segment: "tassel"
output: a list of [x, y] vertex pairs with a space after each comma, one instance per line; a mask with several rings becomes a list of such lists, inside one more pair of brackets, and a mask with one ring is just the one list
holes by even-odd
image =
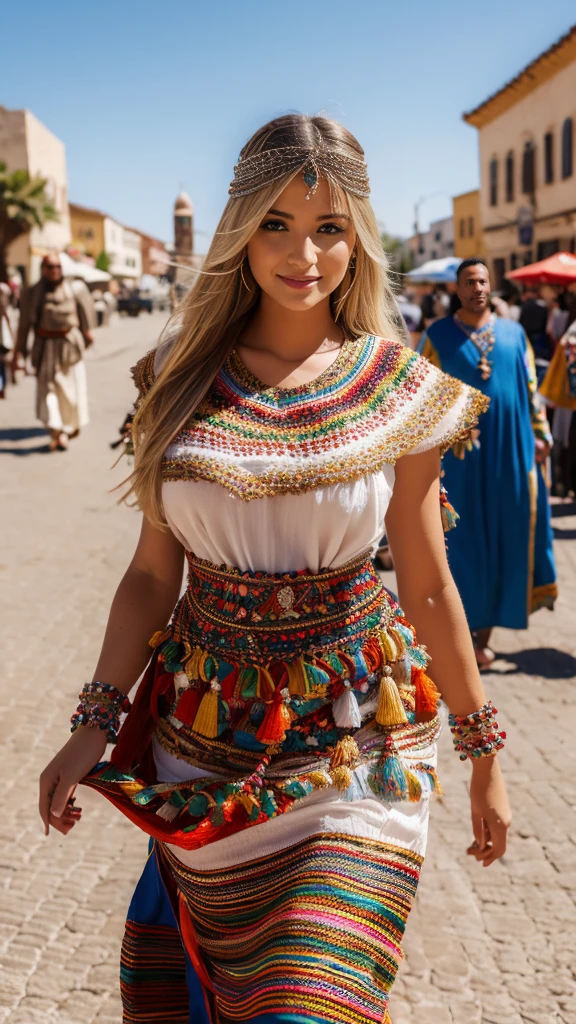
[[308, 780], [314, 789], [323, 789], [328, 788], [333, 784], [329, 774], [324, 770], [317, 770], [312, 772], [307, 776]]
[[232, 666], [230, 671], [223, 675], [224, 668], [230, 668], [230, 666], [224, 663], [220, 663], [219, 681], [221, 686], [221, 690], [222, 698], [228, 702], [233, 698], [239, 673], [238, 667]]
[[291, 695], [296, 695], [305, 696], [308, 692], [308, 682], [307, 677], [304, 671], [304, 662], [301, 656], [296, 661], [286, 664], [286, 671], [288, 678], [288, 687]]
[[243, 669], [241, 673], [240, 693], [243, 700], [256, 699], [259, 680], [257, 666], [251, 665]]
[[338, 742], [332, 754], [330, 763], [331, 769], [336, 768], [342, 765], [350, 766], [356, 762], [359, 757], [359, 750], [357, 742], [350, 736], [344, 736]]
[[219, 733], [219, 698], [220, 686], [216, 680], [212, 680], [209, 687], [202, 697], [193, 726], [193, 731], [207, 738], [216, 738]]
[[169, 801], [167, 801], [156, 811], [156, 815], [169, 822], [174, 820], [180, 812], [180, 808], [177, 807]]
[[455, 528], [460, 517], [448, 499], [446, 489], [441, 485], [440, 492], [440, 504], [442, 525], [444, 533], [448, 533]]
[[384, 657], [384, 662], [387, 663], [397, 660], [398, 654], [397, 655], [396, 644], [393, 638], [385, 631], [380, 631], [379, 638]]
[[354, 779], [353, 773], [350, 768], [344, 765], [340, 765], [330, 771], [330, 775], [332, 780], [332, 784], [341, 792], [343, 792], [350, 788]]
[[170, 631], [169, 627], [164, 628], [166, 629], [156, 631], [150, 639], [148, 643], [151, 648], [155, 649], [166, 639], [170, 636]]
[[434, 683], [422, 668], [412, 668], [412, 681], [415, 686], [415, 708], [416, 722], [424, 722], [429, 721], [436, 716], [438, 702], [440, 695]]
[[182, 692], [174, 711], [174, 717], [184, 725], [192, 727], [196, 718], [202, 698], [201, 691], [195, 687], [187, 687]]
[[422, 786], [420, 781], [414, 773], [408, 770], [405, 773], [406, 777], [408, 798], [411, 802], [418, 802], [422, 795]]
[[397, 686], [391, 677], [391, 671], [390, 666], [384, 666], [383, 673], [380, 683], [379, 700], [375, 718], [377, 723], [381, 726], [387, 727], [404, 724], [408, 721], [404, 707], [401, 700]]
[[385, 754], [385, 759], [369, 777], [369, 785], [375, 794], [386, 798], [392, 801], [400, 801], [406, 799], [408, 795], [408, 784], [405, 770], [399, 758], [393, 750], [392, 746], [388, 745]]
[[203, 658], [203, 652], [200, 647], [196, 647], [186, 662], [185, 669], [188, 679], [196, 681], [201, 679], [200, 670], [200, 664]]
[[345, 679], [343, 682], [344, 689], [341, 695], [332, 703], [332, 711], [335, 724], [338, 728], [349, 729], [357, 729], [361, 727], [362, 721], [361, 714], [357, 699], [353, 691], [349, 680]]
[[325, 670], [318, 666], [313, 664], [304, 662], [303, 667], [306, 680], [307, 692], [309, 693], [316, 690], [321, 689], [329, 685], [330, 681], [330, 676]]
[[259, 666], [257, 667], [258, 679], [256, 693], [257, 698], [266, 702], [273, 699], [275, 691], [275, 683], [268, 669]]
[[268, 746], [282, 743], [286, 736], [286, 732], [290, 727], [293, 716], [289, 706], [290, 694], [288, 688], [276, 691], [273, 701], [268, 704], [264, 718], [256, 733], [256, 737], [259, 742]]

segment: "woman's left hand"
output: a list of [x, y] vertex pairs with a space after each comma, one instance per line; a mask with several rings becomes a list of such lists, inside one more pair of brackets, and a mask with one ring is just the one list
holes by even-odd
[[511, 820], [511, 809], [498, 758], [498, 756], [475, 759], [472, 763], [472, 775], [470, 791], [472, 822], [474, 841], [467, 851], [469, 855], [475, 856], [486, 868], [506, 852], [507, 833]]

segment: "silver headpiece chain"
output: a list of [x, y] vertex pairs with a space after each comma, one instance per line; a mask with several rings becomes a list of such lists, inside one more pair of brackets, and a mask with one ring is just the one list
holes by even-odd
[[330, 151], [322, 147], [312, 148], [287, 146], [281, 148], [266, 150], [240, 159], [234, 170], [234, 178], [229, 187], [229, 195], [234, 198], [250, 195], [258, 191], [263, 187], [300, 168], [303, 172], [303, 179], [309, 189], [307, 199], [317, 191], [320, 176], [325, 176], [328, 181], [338, 184], [346, 191], [366, 199], [370, 194], [370, 187], [366, 164], [363, 160]]

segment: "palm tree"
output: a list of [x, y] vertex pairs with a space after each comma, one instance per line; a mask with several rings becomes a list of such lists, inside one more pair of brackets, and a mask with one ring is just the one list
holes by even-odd
[[38, 176], [31, 177], [28, 171], [24, 170], [7, 171], [5, 163], [0, 162], [0, 281], [7, 282], [7, 251], [10, 244], [22, 234], [26, 234], [34, 227], [42, 228], [48, 221], [54, 221], [59, 219], [58, 213], [46, 195], [46, 180]]

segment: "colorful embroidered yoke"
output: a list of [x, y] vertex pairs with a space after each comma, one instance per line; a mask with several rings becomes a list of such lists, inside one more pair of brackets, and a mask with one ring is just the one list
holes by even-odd
[[[292, 388], [267, 387], [249, 372], [233, 349], [190, 425], [177, 436], [166, 452], [163, 467], [163, 480], [205, 480], [219, 483], [244, 500], [308, 490], [353, 480], [420, 448], [434, 435], [434, 443], [444, 449], [467, 437], [488, 402], [479, 392], [444, 374], [402, 344], [370, 336], [345, 342], [335, 362], [309, 385]], [[154, 351], [138, 362], [132, 373], [142, 398], [154, 384]], [[266, 457], [266, 467], [257, 466], [262, 456]]]

